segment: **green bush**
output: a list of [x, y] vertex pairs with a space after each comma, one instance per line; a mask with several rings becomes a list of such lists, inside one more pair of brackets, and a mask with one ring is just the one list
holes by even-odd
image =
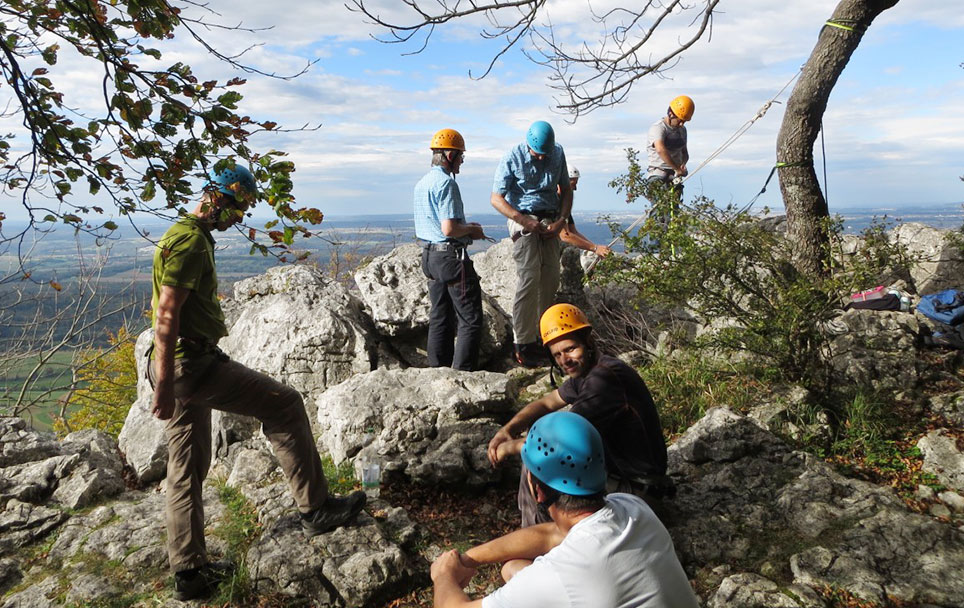
[[867, 230], [854, 253], [843, 257], [842, 221], [830, 219], [825, 227], [831, 237], [826, 276], [817, 279], [799, 272], [794, 264], [794, 245], [765, 221], [731, 205], [720, 209], [706, 197], [698, 197], [688, 204], [681, 204], [672, 190], [646, 184], [634, 150], [628, 150], [629, 172], [610, 184], [627, 195], [629, 203], [644, 196], [651, 200], [653, 211], [635, 233], [621, 233], [628, 257], [609, 256], [598, 265], [596, 276], [600, 281], [637, 285], [639, 301], [658, 308], [687, 310], [710, 327], [690, 344], [705, 353], [716, 352], [731, 360], [733, 356], [766, 368], [777, 368], [786, 379], [814, 388], [829, 386], [829, 369], [824, 355], [830, 338], [822, 327], [839, 312], [846, 296], [907, 265], [906, 252], [886, 239], [886, 226], [877, 221]]
[[81, 387], [69, 395], [68, 403], [68, 416], [54, 420], [54, 430], [63, 436], [71, 432], [89, 428], [101, 430], [115, 437], [120, 433], [130, 406], [137, 398], [137, 369], [134, 351], [136, 338], [122, 329], [108, 337], [109, 346], [104, 349], [85, 349], [73, 361], [78, 370], [76, 375]]

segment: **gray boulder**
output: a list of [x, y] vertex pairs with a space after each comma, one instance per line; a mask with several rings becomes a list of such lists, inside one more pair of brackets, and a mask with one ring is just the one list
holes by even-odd
[[511, 318], [517, 282], [517, 275], [514, 261], [512, 255], [512, 240], [506, 237], [482, 252], [473, 256], [475, 268], [480, 277], [480, 281], [483, 292], [492, 295], [501, 309]]
[[[430, 309], [427, 280], [421, 269], [421, 248], [415, 243], [400, 246], [386, 254], [378, 257], [356, 272], [355, 280], [366, 310], [373, 320], [376, 328], [382, 335], [391, 338], [391, 345], [405, 363], [411, 366], [423, 367], [428, 365], [426, 346]], [[502, 351], [503, 347], [511, 341], [509, 317], [500, 307], [497, 300], [483, 290], [483, 308], [484, 324], [479, 361], [483, 366]]]
[[395, 597], [418, 581], [426, 565], [418, 564], [388, 538], [387, 534], [371, 516], [361, 513], [353, 524], [306, 541], [299, 523], [292, 517], [283, 518], [269, 526], [247, 554], [249, 572], [255, 589], [263, 593], [279, 593], [319, 607], [373, 606]]
[[235, 360], [255, 370], [260, 371], [301, 392], [310, 406], [314, 396], [354, 375], [374, 369], [378, 363], [378, 346], [373, 334], [371, 321], [363, 311], [361, 302], [339, 283], [328, 278], [317, 268], [300, 265], [273, 267], [264, 274], [238, 282], [234, 287], [234, 296], [240, 310], [237, 320], [229, 330], [229, 335], [220, 342], [221, 349]]
[[930, 432], [918, 441], [917, 446], [923, 454], [923, 470], [932, 473], [944, 484], [958, 491], [964, 490], [964, 452], [959, 446], [955, 436], [944, 429], [939, 429]]
[[163, 478], [166, 474], [167, 444], [163, 422], [153, 417], [151, 411], [153, 391], [147, 379], [147, 368], [148, 362], [145, 355], [153, 340], [153, 330], [149, 329], [140, 334], [135, 345], [135, 354], [138, 374], [137, 399], [130, 407], [124, 424], [118, 437], [118, 445], [128, 464], [142, 483], [154, 482]]
[[928, 294], [947, 289], [964, 287], [964, 255], [948, 238], [949, 232], [919, 223], [911, 222], [896, 226], [888, 235], [893, 241], [907, 248], [908, 252], [917, 262], [911, 266], [910, 271], [918, 294]]
[[361, 299], [380, 333], [391, 337], [414, 333], [427, 326], [430, 306], [427, 296], [426, 279], [421, 269], [421, 247], [414, 242], [397, 247], [385, 255], [377, 257], [356, 272], [354, 277]]
[[708, 608], [727, 608], [731, 607], [748, 608], [825, 608], [825, 603], [815, 591], [802, 585], [792, 585], [788, 588], [757, 574], [751, 573], [739, 573], [725, 578], [707, 603]]
[[514, 385], [505, 375], [489, 372], [463, 372], [445, 368], [411, 368], [404, 370], [379, 370], [354, 377], [322, 394], [317, 403], [321, 440], [336, 462], [361, 455], [366, 458], [379, 460], [386, 477], [403, 476], [416, 482], [461, 486], [477, 486], [500, 479], [501, 471], [492, 468], [485, 454], [487, 443], [500, 426], [495, 417], [505, 417], [513, 408]]
[[881, 390], [906, 390], [916, 387], [920, 379], [922, 363], [919, 356], [921, 327], [914, 314], [891, 311], [850, 310], [840, 315], [830, 326], [833, 335], [830, 345], [833, 372], [838, 383], [860, 386], [872, 386]]
[[[684, 566], [691, 572], [735, 563], [746, 573], [757, 573], [784, 586], [838, 587], [866, 600], [882, 603], [891, 599], [915, 604], [958, 605], [964, 596], [964, 580], [954, 574], [964, 568], [964, 531], [909, 510], [890, 489], [840, 476], [821, 460], [794, 450], [747, 418], [719, 408], [710, 411], [669, 449], [670, 473], [677, 481], [679, 493], [665, 509], [667, 523]], [[721, 586], [714, 598], [715, 605], [754, 606], [768, 592], [765, 585], [745, 598], [731, 587]]]

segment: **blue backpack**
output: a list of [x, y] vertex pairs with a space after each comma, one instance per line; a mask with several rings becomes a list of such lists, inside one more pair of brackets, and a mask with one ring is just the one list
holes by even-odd
[[921, 297], [916, 309], [926, 316], [936, 321], [953, 326], [964, 322], [964, 291], [950, 289]]

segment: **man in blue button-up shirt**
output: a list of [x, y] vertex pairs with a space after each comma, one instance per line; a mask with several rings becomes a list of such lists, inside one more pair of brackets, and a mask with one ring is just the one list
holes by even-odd
[[537, 120], [530, 128], [525, 141], [509, 150], [496, 170], [491, 201], [492, 206], [508, 219], [507, 226], [513, 242], [513, 256], [516, 263], [518, 280], [512, 314], [516, 361], [520, 364], [529, 367], [537, 366], [546, 357], [538, 340], [538, 322], [542, 312], [552, 305], [559, 285], [561, 244], [559, 234], [571, 212], [572, 196], [564, 149], [555, 143], [554, 129], [546, 122]]
[[416, 236], [423, 241], [422, 268], [428, 280], [431, 308], [427, 346], [429, 365], [433, 367], [451, 366], [456, 369], [471, 371], [477, 369], [483, 323], [480, 281], [465, 248], [474, 240], [486, 238], [479, 223], [466, 223], [459, 187], [455, 178], [463, 162], [465, 147], [463, 137], [454, 129], [442, 129], [434, 135], [430, 146], [433, 151], [432, 168], [414, 187], [414, 220]]

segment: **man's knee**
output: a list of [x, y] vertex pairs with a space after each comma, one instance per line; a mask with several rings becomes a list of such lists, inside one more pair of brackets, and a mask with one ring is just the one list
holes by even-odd
[[504, 581], [508, 583], [512, 577], [514, 577], [518, 572], [532, 564], [532, 561], [525, 559], [515, 559], [507, 562], [501, 568], [500, 573]]

